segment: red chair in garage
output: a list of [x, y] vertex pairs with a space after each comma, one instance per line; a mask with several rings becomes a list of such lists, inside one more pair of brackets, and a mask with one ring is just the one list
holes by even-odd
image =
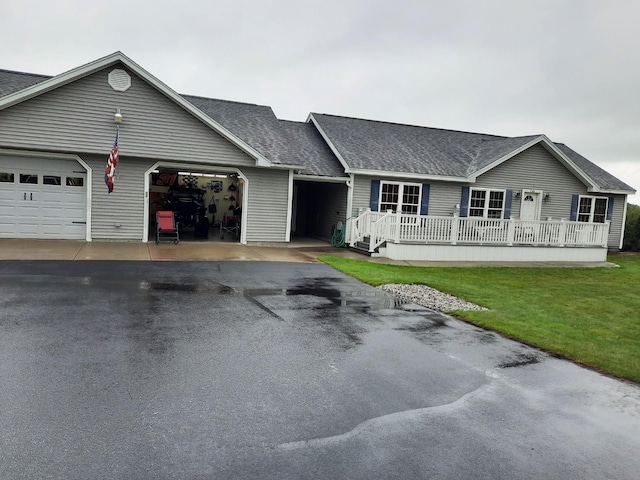
[[156, 239], [156, 243], [158, 243], [162, 240], [166, 240], [173, 241], [176, 245], [179, 241], [178, 223], [176, 223], [174, 212], [170, 211], [157, 211], [156, 214], [157, 234]]

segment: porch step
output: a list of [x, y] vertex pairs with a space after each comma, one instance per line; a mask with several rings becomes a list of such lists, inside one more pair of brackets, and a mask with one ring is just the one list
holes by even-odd
[[369, 252], [368, 247], [368, 241], [367, 243], [363, 242], [358, 242], [353, 246], [349, 246], [350, 250], [367, 256], [371, 256], [371, 252]]
[[369, 237], [365, 237], [362, 241], [358, 241], [354, 246], [350, 246], [349, 248], [354, 251], [362, 254], [368, 256], [378, 256], [381, 247], [386, 247], [386, 241], [379, 247], [378, 247], [372, 252], [369, 251]]

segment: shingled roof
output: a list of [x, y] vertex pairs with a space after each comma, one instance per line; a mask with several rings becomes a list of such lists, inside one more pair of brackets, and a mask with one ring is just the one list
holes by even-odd
[[[440, 129], [323, 114], [311, 113], [310, 118], [318, 127], [327, 141], [332, 145], [349, 170], [356, 170], [402, 173], [417, 175], [449, 177], [464, 179], [470, 177], [542, 137], [538, 135], [518, 137], [509, 137]], [[634, 189], [562, 144], [553, 144], [572, 162], [602, 190], [634, 192]]]
[[608, 190], [615, 191], [615, 190], [624, 191], [635, 192], [635, 189], [604, 170], [587, 159], [562, 143], [555, 143], [556, 146], [587, 175], [597, 184], [599, 188], [606, 191]]
[[305, 168], [299, 173], [309, 175], [335, 177], [346, 177], [345, 171], [313, 125], [304, 123], [279, 120], [272, 111], [271, 107], [245, 103], [186, 95], [183, 98], [248, 144], [274, 163], [280, 164], [299, 165]]
[[[278, 120], [270, 106], [266, 106], [186, 95], [180, 96], [207, 116], [274, 164], [303, 166], [302, 174], [324, 177], [346, 177], [345, 170], [330, 147], [334, 148], [347, 169], [430, 176], [465, 179], [489, 168], [497, 162], [542, 137], [540, 136], [508, 137], [433, 128], [314, 113], [310, 115], [311, 123]], [[600, 190], [634, 193], [634, 189], [563, 144], [546, 140], [559, 158], [566, 157]], [[0, 98], [30, 87], [52, 78], [48, 76], [0, 69]]]
[[526, 143], [536, 137], [524, 137], [517, 139], [509, 139], [493, 135], [479, 134], [354, 118], [312, 113], [312, 118], [336, 149], [350, 169], [370, 170], [451, 177], [467, 177], [473, 170], [478, 170], [492, 161]]
[[50, 76], [41, 75], [0, 69], [0, 97], [2, 97], [21, 90], [51, 78]]

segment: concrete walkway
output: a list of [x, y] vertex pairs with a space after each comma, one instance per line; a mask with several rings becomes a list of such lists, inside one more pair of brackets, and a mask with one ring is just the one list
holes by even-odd
[[202, 260], [284, 261], [310, 263], [317, 262], [317, 256], [338, 252], [347, 253], [355, 258], [363, 258], [362, 256], [344, 249], [333, 248], [328, 243], [316, 241], [294, 243], [288, 248], [250, 246], [227, 242], [193, 242], [183, 241], [178, 244], [164, 243], [118, 242], [46, 240], [0, 239], [0, 260], [146, 260], [153, 261], [172, 260], [189, 261]]
[[330, 255], [369, 261], [376, 263], [411, 266], [482, 266], [527, 267], [562, 266], [598, 267], [617, 266], [608, 262], [592, 263], [550, 262], [442, 262], [400, 261], [383, 258], [368, 257], [344, 248], [334, 248], [329, 243], [312, 239], [304, 238], [279, 247], [253, 246], [230, 242], [212, 242], [182, 241], [178, 244], [167, 243], [116, 242], [56, 240], [0, 239], [0, 260], [117, 260], [158, 261], [275, 261], [305, 263], [318, 263], [317, 256]]

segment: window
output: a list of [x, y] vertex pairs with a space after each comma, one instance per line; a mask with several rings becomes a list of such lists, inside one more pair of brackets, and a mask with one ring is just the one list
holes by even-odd
[[84, 178], [82, 177], [67, 177], [66, 180], [66, 186], [73, 186], [82, 187], [84, 184]]
[[47, 175], [43, 175], [43, 184], [46, 185], [61, 185], [61, 177], [59, 176]]
[[38, 177], [37, 175], [25, 174], [20, 174], [20, 183], [25, 184], [37, 184], [38, 182]]
[[11, 173], [0, 172], [0, 182], [2, 182], [13, 183], [14, 181], [14, 175], [15, 174]]
[[470, 193], [469, 216], [471, 217], [494, 218], [503, 218], [505, 199], [505, 190], [493, 190], [471, 189]]
[[421, 184], [381, 182], [380, 189], [380, 206], [379, 211], [384, 212], [388, 210], [396, 211], [400, 210], [402, 213], [413, 214], [417, 214], [420, 212]]
[[608, 204], [608, 197], [579, 196], [577, 220], [579, 222], [583, 222], [604, 223], [606, 219]]

